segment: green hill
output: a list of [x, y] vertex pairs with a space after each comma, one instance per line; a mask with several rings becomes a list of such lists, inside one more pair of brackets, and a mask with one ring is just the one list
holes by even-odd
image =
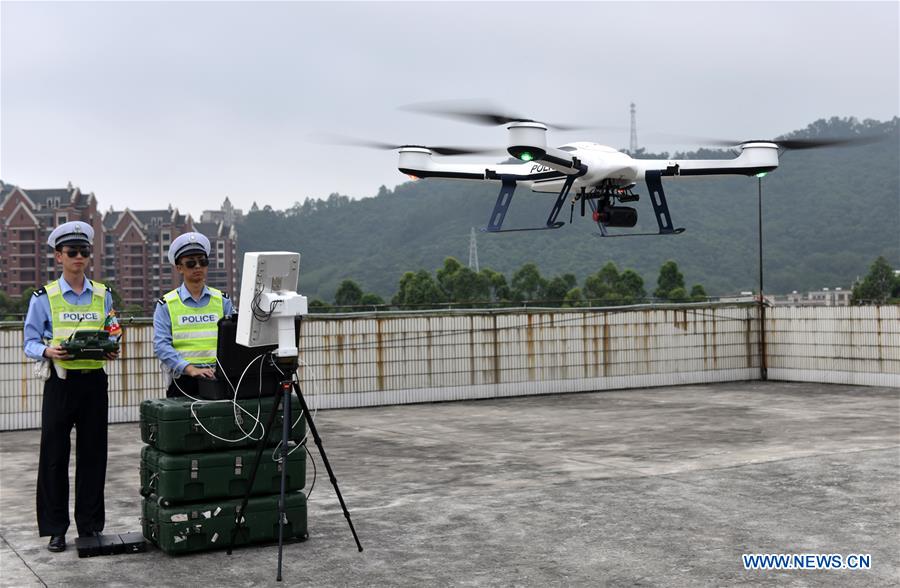
[[[885, 122], [833, 118], [816, 122], [790, 137], [823, 137], [876, 132], [888, 135], [887, 140], [860, 146], [786, 152], [782, 157], [780, 168], [763, 179], [763, 211], [766, 290], [775, 293], [851, 285], [880, 254], [896, 267], [900, 264], [900, 118]], [[238, 226], [240, 251], [289, 250], [303, 253], [300, 292], [331, 301], [340, 280], [351, 279], [388, 299], [395, 293], [402, 273], [423, 268], [433, 273], [448, 255], [467, 261], [470, 227], [485, 227], [499, 187], [496, 183], [437, 180], [423, 180], [401, 184], [392, 191], [383, 187], [375, 197], [354, 200], [334, 194], [326, 200], [309, 200], [283, 211], [265, 209], [249, 213]], [[478, 233], [479, 265], [510, 275], [525, 263], [535, 261], [544, 277], [573, 272], [580, 281], [610, 261], [639, 272], [652, 292], [660, 266], [668, 259], [676, 260], [688, 284], [702, 283], [711, 296], [754, 289], [757, 283], [757, 178], [675, 178], [664, 181], [674, 225], [687, 228], [683, 235], [602, 239], [589, 217], [579, 218], [577, 209], [574, 225], [551, 231], [496, 234]], [[556, 196], [518, 189], [504, 227], [535, 226], [543, 223]], [[640, 215], [638, 229], [655, 230], [656, 225], [643, 183], [636, 190], [643, 198], [636, 204]], [[673, 154], [677, 158], [695, 157], [698, 153]], [[559, 219], [569, 221], [568, 204]]]

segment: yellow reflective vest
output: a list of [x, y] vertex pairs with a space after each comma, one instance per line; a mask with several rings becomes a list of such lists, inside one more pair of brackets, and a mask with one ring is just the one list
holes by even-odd
[[190, 307], [184, 304], [177, 289], [171, 291], [162, 297], [166, 303], [171, 320], [173, 343], [173, 347], [188, 363], [197, 365], [214, 364], [216, 357], [218, 328], [217, 323], [224, 316], [223, 293], [217, 289], [206, 286], [210, 294], [209, 303], [203, 307]]
[[[68, 303], [63, 296], [59, 280], [49, 283], [45, 288], [49, 302], [51, 315], [52, 333], [51, 344], [55, 346], [60, 344], [76, 331], [97, 331], [103, 329], [106, 316], [105, 305], [107, 289], [104, 284], [91, 280], [93, 294], [89, 305], [76, 305]], [[106, 360], [86, 359], [74, 360], [53, 360], [55, 364], [66, 369], [99, 369], [105, 366]]]

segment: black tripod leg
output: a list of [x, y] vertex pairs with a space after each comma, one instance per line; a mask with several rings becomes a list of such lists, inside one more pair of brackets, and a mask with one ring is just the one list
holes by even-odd
[[283, 527], [286, 521], [286, 480], [288, 461], [288, 446], [292, 424], [291, 418], [291, 381], [283, 381], [281, 385], [283, 397], [283, 428], [281, 454], [282, 464], [280, 485], [279, 518], [278, 557], [277, 575], [276, 580], [282, 582]]
[[244, 514], [255, 480], [260, 462], [260, 459], [268, 440], [268, 431], [270, 431], [278, 411], [281, 396], [276, 395], [271, 413], [265, 427], [262, 438], [257, 443], [257, 450], [250, 476], [247, 490], [236, 514], [234, 527], [232, 529], [227, 554], [231, 556], [237, 533], [242, 525]]
[[300, 406], [320, 454], [331, 482], [339, 501], [359, 551], [362, 552], [363, 550], [354, 527], [348, 510], [339, 489], [338, 484], [323, 447], [314, 422], [305, 401], [300, 388], [298, 384], [294, 381], [293, 386], [299, 399]]

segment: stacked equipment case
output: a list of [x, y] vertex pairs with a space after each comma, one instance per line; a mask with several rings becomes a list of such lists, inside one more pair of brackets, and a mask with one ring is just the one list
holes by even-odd
[[[144, 537], [169, 555], [210, 550], [228, 546], [241, 502], [249, 489], [251, 496], [242, 517], [243, 523], [235, 539], [237, 545], [277, 540], [281, 473], [281, 449], [277, 448], [282, 436], [282, 410], [280, 406], [271, 430], [266, 432], [266, 443], [252, 488], [250, 482], [258, 440], [275, 402], [275, 397], [237, 400], [242, 412], [232, 401], [198, 402], [190, 399], [172, 398], [144, 401], [140, 407], [141, 434], [144, 444], [141, 462], [142, 525]], [[291, 448], [287, 463], [284, 537], [304, 540], [307, 536], [306, 498], [304, 494], [306, 457], [305, 445]], [[305, 435], [305, 421], [300, 414], [300, 403], [292, 393], [292, 440], [299, 443]]]

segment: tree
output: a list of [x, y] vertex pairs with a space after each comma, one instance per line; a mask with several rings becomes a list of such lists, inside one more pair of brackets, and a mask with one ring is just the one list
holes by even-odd
[[463, 266], [455, 257], [447, 257], [444, 261], [443, 267], [437, 270], [436, 274], [437, 282], [441, 289], [445, 295], [447, 300], [451, 301], [455, 300], [454, 295], [454, 276]]
[[362, 288], [353, 280], [345, 279], [340, 284], [335, 294], [335, 306], [342, 307], [356, 306], [360, 304], [360, 300], [363, 294]]
[[435, 306], [443, 300], [443, 294], [431, 275], [424, 269], [417, 272], [407, 272], [401, 277], [398, 291], [392, 300], [393, 304], [410, 308], [415, 308], [425, 306]]
[[687, 293], [684, 287], [679, 286], [669, 291], [667, 298], [671, 301], [676, 302], [683, 302], [687, 301], [688, 297]]
[[511, 281], [512, 296], [516, 301], [536, 300], [540, 300], [546, 284], [545, 280], [541, 276], [536, 264], [531, 262], [525, 264], [518, 270], [514, 274]]
[[618, 268], [614, 262], [609, 262], [597, 272], [587, 277], [585, 281], [584, 294], [587, 305], [605, 305], [628, 304], [638, 301], [646, 297], [643, 280], [639, 274], [633, 270], [627, 269], [620, 273]]
[[0, 320], [18, 321], [23, 320], [28, 310], [35, 288], [29, 287], [25, 289], [20, 297], [16, 297], [10, 296], [4, 292], [0, 291]]
[[308, 306], [310, 313], [321, 313], [330, 312], [334, 310], [332, 306], [325, 302], [320, 299], [314, 299], [309, 302]]
[[661, 299], [671, 299], [670, 293], [677, 288], [685, 289], [684, 277], [678, 269], [677, 262], [670, 260], [661, 265], [658, 281], [658, 286], [654, 293], [655, 297]]
[[[385, 301], [381, 297], [374, 293], [370, 293], [363, 294], [359, 302], [360, 306], [366, 307], [370, 307], [385, 306]], [[364, 310], [369, 310], [368, 308], [364, 308]]]
[[578, 287], [574, 287], [566, 293], [562, 306], [565, 307], [581, 307], [585, 305], [582, 289]]
[[633, 270], [627, 269], [620, 275], [616, 285], [616, 291], [622, 298], [626, 304], [637, 302], [646, 298], [646, 292], [644, 288], [644, 282], [641, 276]]
[[508, 301], [512, 299], [511, 291], [508, 285], [504, 274], [495, 271], [489, 268], [483, 268], [479, 273], [486, 279], [490, 286], [490, 296], [493, 301]]
[[691, 301], [698, 302], [706, 301], [708, 297], [706, 292], [702, 285], [696, 283], [691, 289], [690, 293], [690, 297]]
[[18, 307], [18, 300], [8, 295], [4, 292], [0, 290], [0, 320], [5, 320], [10, 321], [15, 320], [19, 320], [21, 317], [16, 316]]
[[851, 304], [883, 304], [892, 296], [897, 288], [897, 278], [886, 258], [880, 256], [871, 264], [869, 272], [863, 280], [854, 284], [851, 299]]
[[444, 262], [444, 266], [437, 271], [437, 282], [444, 294], [447, 301], [454, 302], [468, 303], [485, 301], [490, 299], [491, 291], [491, 282], [487, 274], [477, 273], [462, 264], [453, 257], [447, 257]]
[[545, 303], [558, 306], [562, 304], [568, 292], [576, 286], [577, 280], [573, 274], [569, 273], [561, 276], [557, 276], [550, 280], [545, 286], [542, 298]]
[[594, 274], [588, 276], [585, 280], [584, 296], [590, 304], [599, 304], [610, 303], [618, 298], [616, 290], [617, 284], [620, 278], [618, 268], [614, 262], [609, 262]]

